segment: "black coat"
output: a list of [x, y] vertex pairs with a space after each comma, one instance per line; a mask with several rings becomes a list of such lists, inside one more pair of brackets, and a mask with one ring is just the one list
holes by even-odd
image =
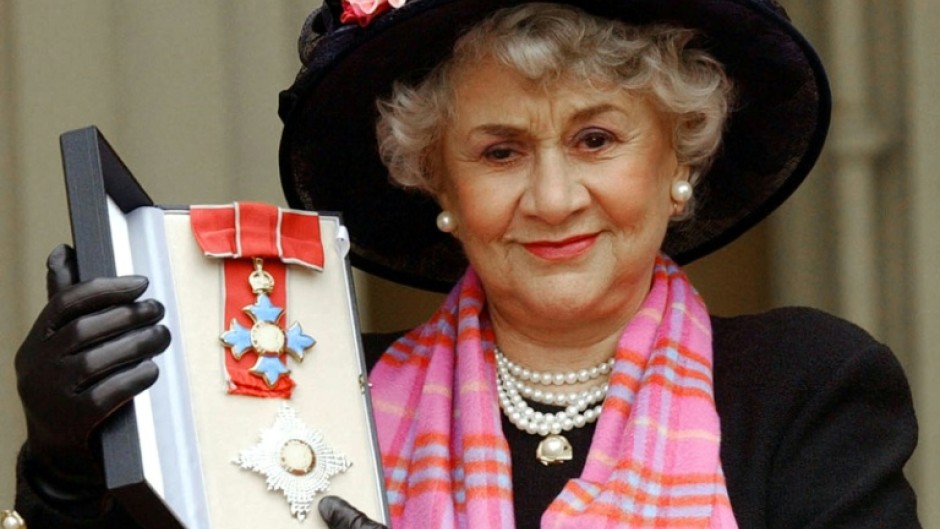
[[[816, 310], [789, 308], [758, 315], [713, 319], [715, 395], [722, 431], [721, 457], [732, 508], [740, 528], [828, 528], [917, 528], [915, 496], [902, 471], [916, 444], [917, 428], [910, 391], [902, 369], [891, 352], [859, 328]], [[104, 518], [80, 520], [55, 511], [40, 500], [24, 478], [21, 464], [18, 473], [17, 507], [32, 529], [132, 529], [137, 526], [115, 505]], [[363, 338], [371, 366], [395, 335], [368, 335]], [[518, 526], [537, 526], [537, 516], [519, 516], [525, 506], [516, 504]], [[542, 495], [549, 499], [558, 491], [549, 485]]]

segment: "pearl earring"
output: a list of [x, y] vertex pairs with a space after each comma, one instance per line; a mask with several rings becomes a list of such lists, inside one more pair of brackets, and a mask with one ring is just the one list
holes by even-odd
[[437, 226], [440, 231], [446, 233], [450, 233], [454, 231], [456, 227], [456, 220], [451, 212], [444, 210], [439, 213], [436, 219]]
[[691, 184], [684, 180], [678, 180], [673, 183], [671, 189], [671, 196], [674, 202], [681, 204], [687, 202], [692, 198], [693, 192], [693, 188]]

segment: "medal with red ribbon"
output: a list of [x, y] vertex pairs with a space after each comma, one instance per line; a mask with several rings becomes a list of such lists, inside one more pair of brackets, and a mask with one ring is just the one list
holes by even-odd
[[250, 328], [244, 327], [233, 317], [229, 329], [220, 336], [223, 343], [231, 349], [231, 355], [239, 361], [247, 351], [252, 350], [257, 354], [257, 361], [249, 372], [263, 379], [269, 389], [273, 389], [282, 376], [288, 376], [290, 372], [281, 360], [281, 355], [286, 352], [298, 362], [304, 360], [304, 352], [317, 342], [311, 337], [303, 333], [299, 324], [295, 322], [285, 331], [278, 323], [285, 310], [273, 304], [269, 296], [275, 285], [273, 277], [263, 269], [263, 259], [254, 258], [255, 271], [249, 276], [248, 281], [253, 293], [257, 295], [256, 303], [244, 307], [243, 311], [251, 317], [253, 323]]
[[224, 319], [228, 326], [219, 338], [228, 350], [224, 357], [228, 393], [264, 397], [289, 398], [295, 383], [290, 377], [287, 356], [300, 363], [316, 341], [304, 332], [298, 322], [285, 328], [287, 300], [287, 263], [322, 270], [324, 260], [318, 218], [315, 213], [280, 209], [274, 206], [256, 203], [237, 203], [228, 206], [193, 206], [190, 211], [190, 221], [196, 240], [205, 255], [223, 259], [224, 286]]

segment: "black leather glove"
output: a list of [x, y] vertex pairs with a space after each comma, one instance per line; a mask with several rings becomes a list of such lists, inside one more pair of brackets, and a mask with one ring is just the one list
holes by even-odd
[[136, 276], [92, 280], [78, 284], [73, 250], [62, 244], [53, 250], [48, 259], [47, 285], [49, 300], [16, 354], [15, 363], [18, 390], [24, 410], [27, 429], [26, 461], [27, 477], [38, 492], [61, 507], [83, 503], [94, 504], [104, 495], [104, 482], [93, 434], [100, 423], [124, 403], [152, 384], [157, 378], [157, 368], [151, 359], [166, 348], [170, 339], [168, 329], [156, 323], [163, 317], [163, 306], [155, 300], [134, 301], [147, 289], [147, 278]]
[[344, 500], [336, 496], [326, 496], [319, 501], [318, 508], [319, 513], [330, 529], [389, 529], [384, 525], [379, 523], [371, 519], [363, 513], [352, 506]]

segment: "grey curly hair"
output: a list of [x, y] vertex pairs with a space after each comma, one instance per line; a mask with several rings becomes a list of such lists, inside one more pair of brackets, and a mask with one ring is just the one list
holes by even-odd
[[[732, 86], [721, 65], [705, 51], [691, 45], [696, 34], [688, 29], [662, 24], [636, 26], [594, 16], [572, 6], [548, 3], [530, 3], [498, 11], [459, 38], [449, 59], [442, 62], [416, 86], [396, 83], [389, 97], [377, 101], [379, 116], [376, 129], [380, 156], [392, 180], [403, 186], [417, 188], [433, 194], [439, 190], [441, 176], [437, 160], [441, 135], [453, 113], [455, 100], [452, 82], [458, 72], [486, 58], [492, 58], [533, 81], [546, 86], [563, 79], [617, 86], [631, 93], [650, 97], [659, 111], [666, 113], [674, 124], [673, 144], [679, 163], [690, 166], [690, 180], [694, 186], [711, 162], [718, 149], [732, 98]], [[685, 209], [687, 217], [692, 210], [690, 203]]]

